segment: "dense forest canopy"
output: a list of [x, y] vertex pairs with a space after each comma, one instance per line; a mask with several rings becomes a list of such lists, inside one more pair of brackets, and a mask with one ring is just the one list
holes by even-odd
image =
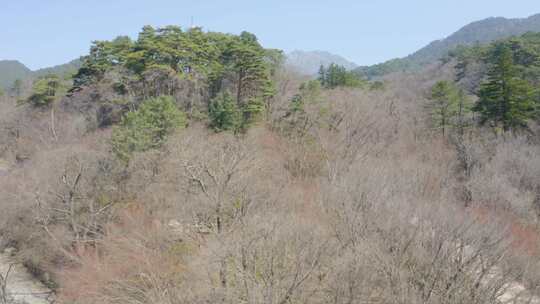
[[236, 35], [213, 32], [205, 32], [199, 28], [192, 28], [185, 31], [176, 26], [157, 28], [145, 26], [139, 34], [138, 39], [133, 41], [128, 37], [122, 36], [110, 41], [95, 41], [90, 50], [90, 54], [82, 59], [82, 66], [74, 76], [70, 92], [74, 94], [86, 87], [102, 82], [108, 77], [119, 99], [129, 99], [125, 104], [139, 104], [139, 100], [164, 95], [174, 95], [186, 88], [185, 83], [192, 83], [188, 87], [199, 86], [197, 93], [202, 101], [198, 106], [184, 104], [180, 107], [185, 111], [193, 112], [195, 107], [198, 112], [207, 113], [211, 102], [217, 95], [228, 94], [232, 96], [241, 120], [240, 126], [244, 127], [251, 123], [264, 113], [269, 100], [273, 97], [275, 90], [272, 76], [284, 60], [281, 50], [264, 49], [259, 43], [256, 36], [247, 32]]
[[258, 96], [263, 89], [263, 85], [267, 85], [273, 65], [280, 64], [282, 59], [280, 51], [265, 49], [259, 44], [255, 35], [245, 32], [238, 36], [213, 32], [204, 32], [199, 28], [194, 28], [184, 31], [178, 26], [170, 26], [156, 29], [150, 26], [145, 26], [140, 33], [137, 40], [133, 41], [128, 37], [119, 37], [111, 41], [96, 41], [91, 48], [90, 54], [84, 58], [82, 67], [74, 77], [74, 88], [100, 79], [106, 71], [116, 67], [122, 67], [139, 77], [143, 77], [144, 73], [153, 69], [160, 70], [170, 70], [183, 77], [200, 78], [204, 79], [211, 88], [213, 97], [219, 92], [226, 77], [235, 76], [235, 80], [239, 82], [236, 94], [238, 98]]

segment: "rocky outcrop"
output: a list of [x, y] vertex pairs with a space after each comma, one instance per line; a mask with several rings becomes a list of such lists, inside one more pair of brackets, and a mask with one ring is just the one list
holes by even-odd
[[16, 262], [12, 255], [12, 250], [6, 250], [0, 254], [0, 304], [22, 303], [29, 304], [48, 304], [53, 303], [54, 297], [54, 293], [33, 277], [22, 264]]

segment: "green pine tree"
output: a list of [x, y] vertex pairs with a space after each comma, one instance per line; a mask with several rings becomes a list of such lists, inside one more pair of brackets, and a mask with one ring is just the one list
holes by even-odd
[[458, 93], [456, 87], [451, 83], [447, 81], [439, 81], [431, 89], [430, 101], [427, 106], [428, 106], [434, 125], [437, 129], [441, 129], [443, 136], [445, 134], [452, 122], [452, 120], [457, 114], [459, 109], [458, 104]]
[[35, 81], [32, 89], [32, 93], [25, 101], [35, 106], [46, 106], [50, 104], [59, 98], [62, 94], [61, 90], [62, 86], [59, 77], [55, 75], [47, 75]]
[[327, 83], [326, 81], [327, 79], [325, 66], [321, 65], [318, 72], [318, 79], [322, 86], [325, 87]]
[[11, 88], [11, 90], [15, 97], [21, 97], [22, 93], [22, 91], [23, 83], [21, 79], [16, 79], [13, 84]]
[[466, 128], [470, 125], [470, 115], [472, 107], [471, 100], [470, 98], [463, 89], [459, 89], [457, 95], [457, 110], [455, 120], [453, 124], [458, 130], [458, 135], [463, 136]]
[[501, 127], [506, 131], [512, 129], [526, 127], [528, 120], [534, 115], [534, 102], [532, 96], [532, 90], [529, 84], [521, 78], [514, 62], [512, 50], [508, 44], [502, 42], [495, 45], [488, 59], [489, 66], [487, 76], [487, 81], [481, 85], [479, 92], [479, 99], [473, 110], [479, 113], [482, 124], [489, 123], [496, 127]]
[[212, 127], [217, 131], [238, 131], [242, 123], [242, 116], [237, 104], [229, 93], [225, 92], [220, 94], [213, 99], [210, 103], [209, 108], [209, 116]]
[[168, 135], [176, 129], [186, 126], [186, 118], [184, 113], [177, 108], [174, 99], [169, 96], [162, 96], [144, 101], [138, 110], [126, 114], [119, 126], [113, 130], [112, 141], [112, 147], [114, 152], [121, 160], [128, 161], [134, 152], [140, 152], [159, 147], [164, 143]]

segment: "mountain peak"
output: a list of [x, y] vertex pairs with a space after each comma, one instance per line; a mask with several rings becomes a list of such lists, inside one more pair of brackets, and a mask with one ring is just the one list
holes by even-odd
[[19, 67], [26, 70], [30, 71], [32, 71], [23, 64], [17, 60], [0, 60], [0, 64], [3, 66], [8, 66]]
[[17, 79], [24, 79], [30, 76], [32, 72], [30, 69], [20, 62], [16, 60], [0, 60], [0, 88], [9, 88], [13, 83]]
[[357, 67], [357, 65], [341, 56], [325, 51], [319, 50], [311, 51], [295, 50], [287, 54], [286, 64], [299, 72], [303, 74], [309, 75], [313, 75], [317, 73], [321, 65], [327, 66], [333, 63], [343, 66], [348, 69], [353, 69]]

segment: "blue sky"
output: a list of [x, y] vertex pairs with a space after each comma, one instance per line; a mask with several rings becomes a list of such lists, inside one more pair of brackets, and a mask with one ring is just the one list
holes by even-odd
[[540, 0], [376, 0], [335, 0], [331, 1], [313, 0], [275, 0], [271, 1], [243, 0], [175, 0], [16, 0], [0, 0], [0, 59], [17, 59], [33, 69], [64, 63], [87, 53], [91, 40], [108, 39], [125, 34], [135, 37], [142, 26], [148, 24], [156, 26], [174, 24], [188, 27], [192, 15], [195, 24], [209, 30], [236, 33], [246, 30], [255, 33], [266, 47], [278, 48], [288, 51], [296, 49], [309, 50], [326, 50], [343, 56], [359, 64], [373, 64], [411, 53], [435, 39], [443, 38], [470, 22], [493, 16], [516, 17], [526, 17], [540, 12]]

